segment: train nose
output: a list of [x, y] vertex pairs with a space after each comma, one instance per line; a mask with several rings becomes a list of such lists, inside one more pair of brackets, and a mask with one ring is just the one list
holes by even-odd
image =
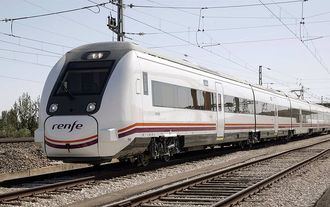
[[45, 143], [45, 150], [48, 157], [82, 157], [91, 158], [99, 156], [98, 145], [98, 128], [96, 120], [90, 116], [53, 116], [48, 118], [45, 122], [45, 133], [44, 137]]

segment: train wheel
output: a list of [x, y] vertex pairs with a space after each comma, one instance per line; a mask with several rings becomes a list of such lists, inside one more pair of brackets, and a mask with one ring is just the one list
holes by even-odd
[[169, 155], [164, 155], [163, 154], [162, 159], [164, 162], [169, 162], [171, 160], [171, 156]]
[[241, 150], [243, 150], [247, 149], [247, 142], [245, 141], [241, 141], [240, 143], [239, 141], [239, 146]]
[[144, 154], [140, 154], [138, 157], [137, 161], [137, 165], [140, 166], [145, 166], [149, 165], [150, 161], [150, 157], [148, 155]]

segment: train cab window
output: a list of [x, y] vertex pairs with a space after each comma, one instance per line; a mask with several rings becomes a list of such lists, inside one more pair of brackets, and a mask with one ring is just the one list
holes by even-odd
[[59, 84], [55, 94], [59, 96], [69, 94], [70, 96], [79, 95], [97, 95], [101, 93], [105, 85], [109, 73], [109, 69], [107, 68], [84, 69], [71, 69], [69, 68], [66, 72]]
[[[66, 63], [63, 69], [60, 73], [53, 88], [47, 104], [47, 113], [50, 115], [83, 115], [96, 113], [100, 109], [103, 94], [114, 68], [115, 60], [106, 60], [98, 61], [75, 61]], [[53, 112], [50, 110], [50, 106], [55, 103], [59, 105], [58, 109]], [[92, 106], [93, 111], [87, 106]]]

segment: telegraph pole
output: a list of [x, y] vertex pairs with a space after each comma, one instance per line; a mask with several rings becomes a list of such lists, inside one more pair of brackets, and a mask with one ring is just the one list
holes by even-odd
[[123, 2], [123, 0], [112, 0], [112, 2], [116, 7], [117, 5], [117, 19], [111, 16], [108, 16], [108, 23], [107, 25], [110, 30], [114, 32], [117, 36], [117, 41], [124, 41], [124, 29], [123, 12], [124, 7]]

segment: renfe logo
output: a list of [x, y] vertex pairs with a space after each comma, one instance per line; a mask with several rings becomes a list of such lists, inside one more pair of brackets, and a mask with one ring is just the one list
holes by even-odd
[[73, 129], [76, 129], [80, 130], [83, 126], [83, 124], [77, 124], [77, 121], [74, 121], [73, 124], [55, 124], [52, 126], [52, 130], [57, 129], [61, 130], [62, 129], [68, 129], [70, 133], [71, 132], [73, 131]]

